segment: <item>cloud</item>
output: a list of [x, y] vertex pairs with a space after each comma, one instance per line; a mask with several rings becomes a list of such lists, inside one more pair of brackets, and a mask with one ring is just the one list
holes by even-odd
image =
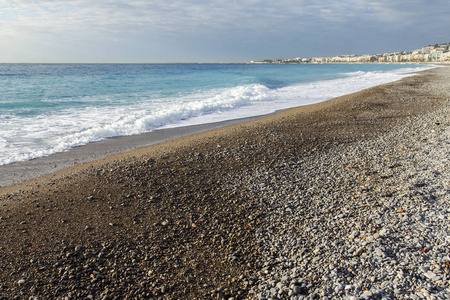
[[60, 0], [35, 1], [17, 0], [2, 0], [0, 14], [2, 20], [6, 20], [12, 26], [19, 29], [35, 27], [52, 32], [71, 32], [75, 30], [97, 30], [115, 33], [120, 32], [136, 32], [143, 31], [171, 33], [202, 33], [214, 31], [234, 30], [241, 29], [256, 32], [272, 31], [281, 29], [290, 30], [294, 29], [301, 30], [301, 25], [310, 25], [313, 21], [317, 27], [322, 22], [340, 25], [355, 20], [363, 20], [377, 22], [386, 22], [399, 24], [412, 22], [412, 17], [421, 14], [420, 6], [429, 9], [430, 2], [420, 1], [379, 1], [356, 0], [322, 1], [318, 4], [307, 1], [281, 0], [276, 1], [268, 0], [249, 0], [245, 1], [213, 0], [175, 1], [157, 0], [148, 1], [136, 0], [123, 1], [119, 0], [99, 0], [95, 1], [81, 0], [64, 1]]
[[10, 49], [39, 45], [45, 48], [62, 42], [81, 47], [95, 46], [111, 48], [112, 43], [116, 42], [124, 48], [146, 46], [153, 49], [164, 49], [164, 43], [171, 47], [181, 40], [186, 48], [191, 45], [195, 49], [194, 43], [241, 43], [256, 47], [267, 46], [268, 41], [294, 46], [299, 45], [295, 38], [304, 40], [304, 44], [320, 39], [321, 45], [325, 45], [326, 39], [331, 39], [337, 35], [342, 39], [347, 39], [352, 36], [377, 35], [402, 33], [408, 30], [414, 30], [418, 33], [429, 32], [449, 25], [448, 16], [450, 9], [446, 0], [421, 1], [417, 0], [325, 0], [320, 2], [301, 0], [160, 0], [95, 0], [0, 0], [0, 43], [9, 45]]

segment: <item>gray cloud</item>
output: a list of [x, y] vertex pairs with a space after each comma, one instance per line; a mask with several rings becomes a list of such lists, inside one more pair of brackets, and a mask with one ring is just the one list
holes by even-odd
[[[130, 55], [125, 53], [120, 54], [120, 49], [135, 49], [142, 47], [149, 49], [150, 53], [157, 55], [157, 49], [163, 51], [165, 43], [170, 47], [183, 43], [184, 51], [200, 48], [193, 43], [203, 43], [211, 51], [218, 51], [206, 43], [224, 44], [227, 42], [235, 45], [240, 52], [251, 51], [263, 46], [267, 48], [268, 55], [276, 48], [267, 41], [281, 44], [285, 44], [284, 48], [310, 48], [315, 51], [312, 41], [331, 48], [339, 44], [339, 39], [348, 39], [350, 34], [355, 37], [362, 38], [366, 35], [380, 36], [388, 34], [394, 35], [414, 30], [419, 33], [448, 28], [448, 20], [449, 6], [446, 0], [411, 1], [331, 0], [326, 0], [319, 3], [301, 0], [240, 0], [183, 0], [150, 0], [99, 0], [95, 1], [81, 0], [0, 0], [0, 43], [8, 46], [10, 50], [39, 45], [45, 48], [62, 40], [82, 50], [84, 46], [110, 48], [112, 42], [119, 44], [116, 55]], [[239, 43], [248, 46], [248, 50], [238, 47]], [[302, 44], [293, 37], [303, 40]], [[422, 38], [417, 40], [417, 44], [421, 43]]]

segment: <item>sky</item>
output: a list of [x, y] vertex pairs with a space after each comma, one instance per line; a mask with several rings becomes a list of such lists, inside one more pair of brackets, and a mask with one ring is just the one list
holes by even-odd
[[0, 62], [89, 63], [237, 62], [247, 62], [253, 60], [322, 56], [332, 56], [346, 54], [374, 54], [417, 49], [432, 44], [450, 42], [450, 3], [446, 0], [286, 0], [0, 0]]

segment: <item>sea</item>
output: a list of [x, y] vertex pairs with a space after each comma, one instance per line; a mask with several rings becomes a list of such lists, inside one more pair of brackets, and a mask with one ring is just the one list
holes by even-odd
[[193, 125], [263, 115], [288, 108], [316, 103], [410, 76], [414, 72], [433, 68], [429, 65], [393, 64], [0, 64], [0, 165], [38, 158], [104, 139], [120, 136], [134, 135], [159, 129]]

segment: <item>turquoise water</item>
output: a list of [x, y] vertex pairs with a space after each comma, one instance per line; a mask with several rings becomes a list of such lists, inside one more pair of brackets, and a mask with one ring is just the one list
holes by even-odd
[[160, 128], [172, 127], [211, 122], [264, 114], [280, 109], [318, 102], [380, 84], [400, 79], [412, 71], [426, 69], [430, 66], [402, 65], [267, 65], [245, 64], [0, 64], [0, 165], [47, 155], [110, 137], [136, 134]]

